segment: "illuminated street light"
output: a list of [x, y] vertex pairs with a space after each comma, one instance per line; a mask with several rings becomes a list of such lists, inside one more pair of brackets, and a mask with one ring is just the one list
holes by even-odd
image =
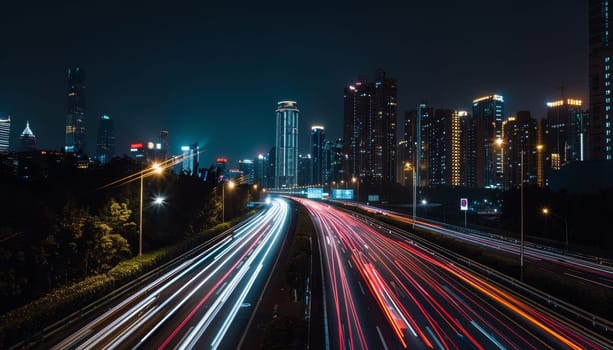
[[569, 247], [568, 230], [568, 223], [567, 218], [553, 213], [553, 212], [546, 207], [543, 207], [541, 211], [543, 215], [547, 216], [552, 215], [550, 216], [554, 217], [563, 221], [565, 226], [565, 248], [568, 252]]
[[[222, 223], [225, 222], [225, 180], [222, 184]], [[234, 188], [235, 184], [233, 181], [228, 181], [228, 186], [230, 190]]]
[[156, 197], [155, 196], [153, 203], [156, 205], [163, 205], [165, 201], [165, 198], [160, 196]]
[[143, 180], [146, 173], [148, 176], [152, 174], [161, 174], [163, 170], [162, 166], [157, 163], [153, 163], [151, 168], [140, 171], [140, 194], [139, 217], [139, 247], [138, 256], [142, 256], [142, 244], [143, 222]]
[[416, 195], [417, 189], [415, 165], [414, 167], [410, 162], [406, 162], [405, 165], [404, 170], [407, 171], [411, 170], [412, 172], [413, 192], [413, 206], [412, 208], [413, 210], [412, 214], [413, 218], [413, 222], [412, 226], [414, 230], [415, 227], [416, 213]]
[[354, 178], [353, 176], [351, 180], [352, 182], [352, 183], [356, 184], [357, 188], [356, 189], [356, 200], [359, 201], [359, 183], [358, 179], [354, 176]]

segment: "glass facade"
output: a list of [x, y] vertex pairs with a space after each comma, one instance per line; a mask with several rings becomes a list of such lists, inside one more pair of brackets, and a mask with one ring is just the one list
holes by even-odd
[[65, 152], [74, 154], [80, 156], [85, 154], [85, 94], [85, 80], [84, 73], [79, 67], [68, 70], [68, 91], [67, 95], [68, 99], [66, 118], [65, 141]]
[[275, 176], [275, 188], [290, 187], [294, 187], [298, 185], [298, 132], [299, 110], [295, 101], [280, 101], [276, 110], [276, 153]]

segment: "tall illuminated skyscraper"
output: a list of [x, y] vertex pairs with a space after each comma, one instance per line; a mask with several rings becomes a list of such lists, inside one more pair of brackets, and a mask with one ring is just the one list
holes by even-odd
[[311, 173], [310, 184], [324, 184], [324, 176], [327, 169], [325, 159], [326, 161], [325, 152], [325, 132], [323, 126], [312, 126], [311, 131]]
[[613, 34], [613, 30], [610, 26], [611, 13], [608, 0], [589, 0], [589, 88], [590, 102], [588, 138], [589, 159], [596, 160], [613, 160], [613, 128], [612, 93], [613, 53], [613, 41], [609, 33]]
[[68, 89], [67, 94], [68, 100], [66, 118], [65, 143], [65, 152], [73, 154], [76, 156], [81, 156], [85, 154], [85, 114], [86, 110], [85, 105], [85, 80], [84, 73], [78, 66], [77, 68], [68, 70]]
[[396, 136], [397, 114], [397, 89], [395, 80], [387, 77], [385, 72], [379, 68], [376, 73], [376, 80], [370, 84], [363, 78], [359, 78], [356, 83], [345, 88], [344, 93], [344, 131], [345, 153], [348, 159], [346, 164], [345, 175], [348, 181], [355, 177], [374, 185], [390, 184], [395, 182], [396, 174], [396, 157], [397, 147]]
[[115, 153], [115, 144], [114, 127], [112, 119], [108, 115], [104, 115], [99, 119], [97, 140], [96, 149], [96, 158], [100, 164], [105, 164], [109, 162]]
[[469, 127], [468, 144], [468, 160], [469, 166], [474, 172], [470, 171], [467, 185], [470, 187], [483, 188], [502, 188], [504, 180], [503, 177], [503, 144], [498, 144], [497, 140], [504, 142], [502, 135], [502, 127], [504, 100], [502, 96], [498, 95], [491, 95], [478, 98], [473, 101], [473, 112]]
[[10, 116], [9, 116], [4, 119], [5, 118], [0, 118], [0, 154], [7, 154], [9, 150], [10, 142], [10, 126], [11, 122], [10, 120]]
[[275, 177], [275, 188], [298, 186], [298, 132], [299, 112], [296, 101], [280, 101], [276, 110], [276, 154]]
[[547, 103], [547, 115], [543, 123], [543, 130], [544, 134], [546, 161], [547, 159], [546, 169], [552, 169], [557, 170], [561, 167], [572, 161], [584, 161], [584, 138], [586, 127], [586, 113], [581, 109], [582, 101], [578, 99], [567, 98]]

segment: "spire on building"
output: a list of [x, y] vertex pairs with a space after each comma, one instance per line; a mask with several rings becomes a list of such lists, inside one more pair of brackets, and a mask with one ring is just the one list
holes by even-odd
[[25, 129], [23, 131], [20, 136], [20, 151], [25, 152], [29, 152], [34, 151], [36, 150], [37, 138], [34, 134], [30, 128], [29, 123], [27, 120]]

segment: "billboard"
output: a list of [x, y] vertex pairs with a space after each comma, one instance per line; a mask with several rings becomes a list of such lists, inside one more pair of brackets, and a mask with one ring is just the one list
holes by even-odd
[[354, 190], [352, 189], [333, 189], [332, 194], [332, 198], [335, 199], [348, 200], [352, 200], [353, 198], [353, 194]]
[[323, 188], [319, 187], [315, 188], [309, 187], [307, 190], [307, 198], [312, 199], [322, 199], [323, 197]]
[[368, 195], [368, 202], [379, 202], [380, 198], [379, 195]]

